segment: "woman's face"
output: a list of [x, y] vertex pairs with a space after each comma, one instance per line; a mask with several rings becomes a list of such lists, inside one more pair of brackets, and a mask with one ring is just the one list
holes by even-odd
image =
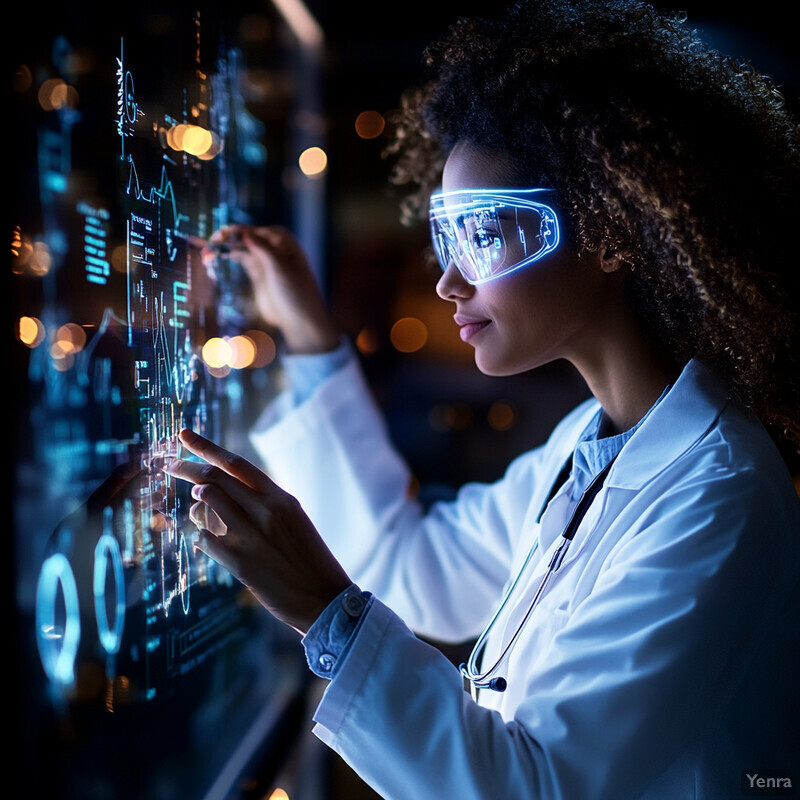
[[[557, 248], [538, 261], [479, 285], [469, 284], [451, 262], [437, 284], [437, 294], [455, 304], [454, 320], [460, 329], [461, 339], [474, 347], [476, 366], [487, 375], [507, 375], [519, 373], [560, 358], [570, 360], [580, 369], [582, 361], [590, 357], [601, 336], [604, 301], [617, 283], [599, 265], [600, 259], [594, 254], [585, 252], [579, 260], [576, 245], [563, 239]], [[521, 187], [515, 185], [509, 161], [504, 157], [484, 152], [469, 145], [461, 144], [454, 149], [445, 165], [442, 189], [446, 192], [470, 188], [559, 188], [555, 187]]]

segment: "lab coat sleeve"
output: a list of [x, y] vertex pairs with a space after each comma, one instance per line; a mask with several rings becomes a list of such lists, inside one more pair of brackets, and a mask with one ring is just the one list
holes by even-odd
[[[552, 634], [549, 650], [536, 669], [508, 679], [526, 682], [525, 698], [510, 721], [504, 722], [496, 712], [477, 706], [462, 689], [459, 672], [434, 650], [416, 639], [384, 604], [373, 603], [336, 679], [329, 685], [316, 714], [316, 734], [340, 754], [387, 800], [436, 797], [481, 800], [499, 798], [609, 800], [638, 796], [704, 734], [724, 706], [736, 701], [737, 685], [755, 652], [770, 634], [763, 620], [777, 619], [797, 574], [787, 577], [786, 563], [797, 564], [798, 507], [774, 490], [768, 476], [723, 472], [704, 481], [688, 480], [666, 492], [661, 482], [641, 506], [609, 493], [608, 502], [617, 501], [629, 535], [622, 537], [599, 575], [593, 591]], [[763, 541], [764, 527], [783, 532], [766, 548]], [[743, 765], [731, 766], [735, 781]]]
[[[435, 504], [426, 514], [409, 492], [413, 480], [408, 467], [391, 442], [381, 416], [355, 359], [319, 386], [308, 400], [297, 407], [285, 407], [290, 397], [282, 396], [267, 410], [250, 438], [272, 479], [298, 499], [351, 579], [396, 610], [416, 632], [445, 641], [461, 641], [476, 636], [488, 619], [508, 577], [512, 552], [532, 499], [548, 489], [537, 478], [547, 460], [542, 452], [532, 452], [512, 463], [503, 479], [491, 485], [469, 484], [461, 488], [456, 502]], [[549, 450], [553, 465], [563, 454]]]

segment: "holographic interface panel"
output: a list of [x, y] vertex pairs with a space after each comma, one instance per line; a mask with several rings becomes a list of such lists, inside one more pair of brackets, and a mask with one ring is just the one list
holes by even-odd
[[295, 642], [252, 602], [226, 572], [191, 547], [187, 491], [151, 465], [177, 452], [177, 432], [187, 425], [240, 452], [246, 445], [247, 398], [270, 398], [274, 342], [251, 328], [246, 288], [236, 265], [221, 258], [215, 266], [201, 263], [198, 246], [222, 223], [281, 215], [282, 194], [271, 180], [267, 138], [281, 139], [247, 107], [247, 62], [223, 20], [192, 11], [150, 13], [139, 8], [112, 24], [69, 18], [64, 30], [21, 30], [37, 47], [20, 45], [16, 85], [19, 187], [12, 219], [12, 257], [15, 325], [14, 532], [13, 588], [25, 689], [19, 702], [27, 724], [25, 769], [37, 773], [31, 786], [71, 797], [211, 797], [249, 734], [270, 734], [268, 718], [297, 674]]

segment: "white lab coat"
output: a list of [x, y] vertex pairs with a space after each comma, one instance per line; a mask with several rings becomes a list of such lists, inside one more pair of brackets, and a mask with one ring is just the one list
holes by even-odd
[[800, 504], [788, 475], [759, 423], [733, 399], [713, 372], [693, 361], [624, 447], [575, 538], [566, 559], [517, 643], [507, 672], [507, 692], [481, 691], [477, 703], [465, 692], [458, 670], [410, 631], [455, 643], [478, 635], [537, 535], [541, 542], [515, 612], [497, 624], [489, 646], [494, 653], [511, 633], [561, 534], [557, 499], [539, 525], [535, 520], [559, 470], [599, 406], [591, 399], [565, 418], [545, 445], [516, 459], [498, 483], [464, 485], [454, 503], [437, 504], [426, 515], [409, 494], [410, 474], [391, 444], [356, 363], [352, 361], [295, 409], [285, 394], [267, 409], [251, 438], [272, 477], [299, 500], [351, 577], [377, 597], [315, 714], [315, 732], [384, 797], [393, 800], [653, 799], [739, 798], [745, 771], [798, 768], [797, 646]]

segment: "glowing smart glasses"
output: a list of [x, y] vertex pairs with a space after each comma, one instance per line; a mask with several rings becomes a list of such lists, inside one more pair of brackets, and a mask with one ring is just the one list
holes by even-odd
[[551, 207], [540, 201], [551, 192], [546, 189], [469, 189], [453, 192], [437, 192], [432, 195], [429, 214], [433, 246], [443, 271], [452, 263], [457, 267], [466, 281], [475, 285], [489, 281], [525, 266], [552, 252], [558, 246], [560, 235], [557, 215]]

